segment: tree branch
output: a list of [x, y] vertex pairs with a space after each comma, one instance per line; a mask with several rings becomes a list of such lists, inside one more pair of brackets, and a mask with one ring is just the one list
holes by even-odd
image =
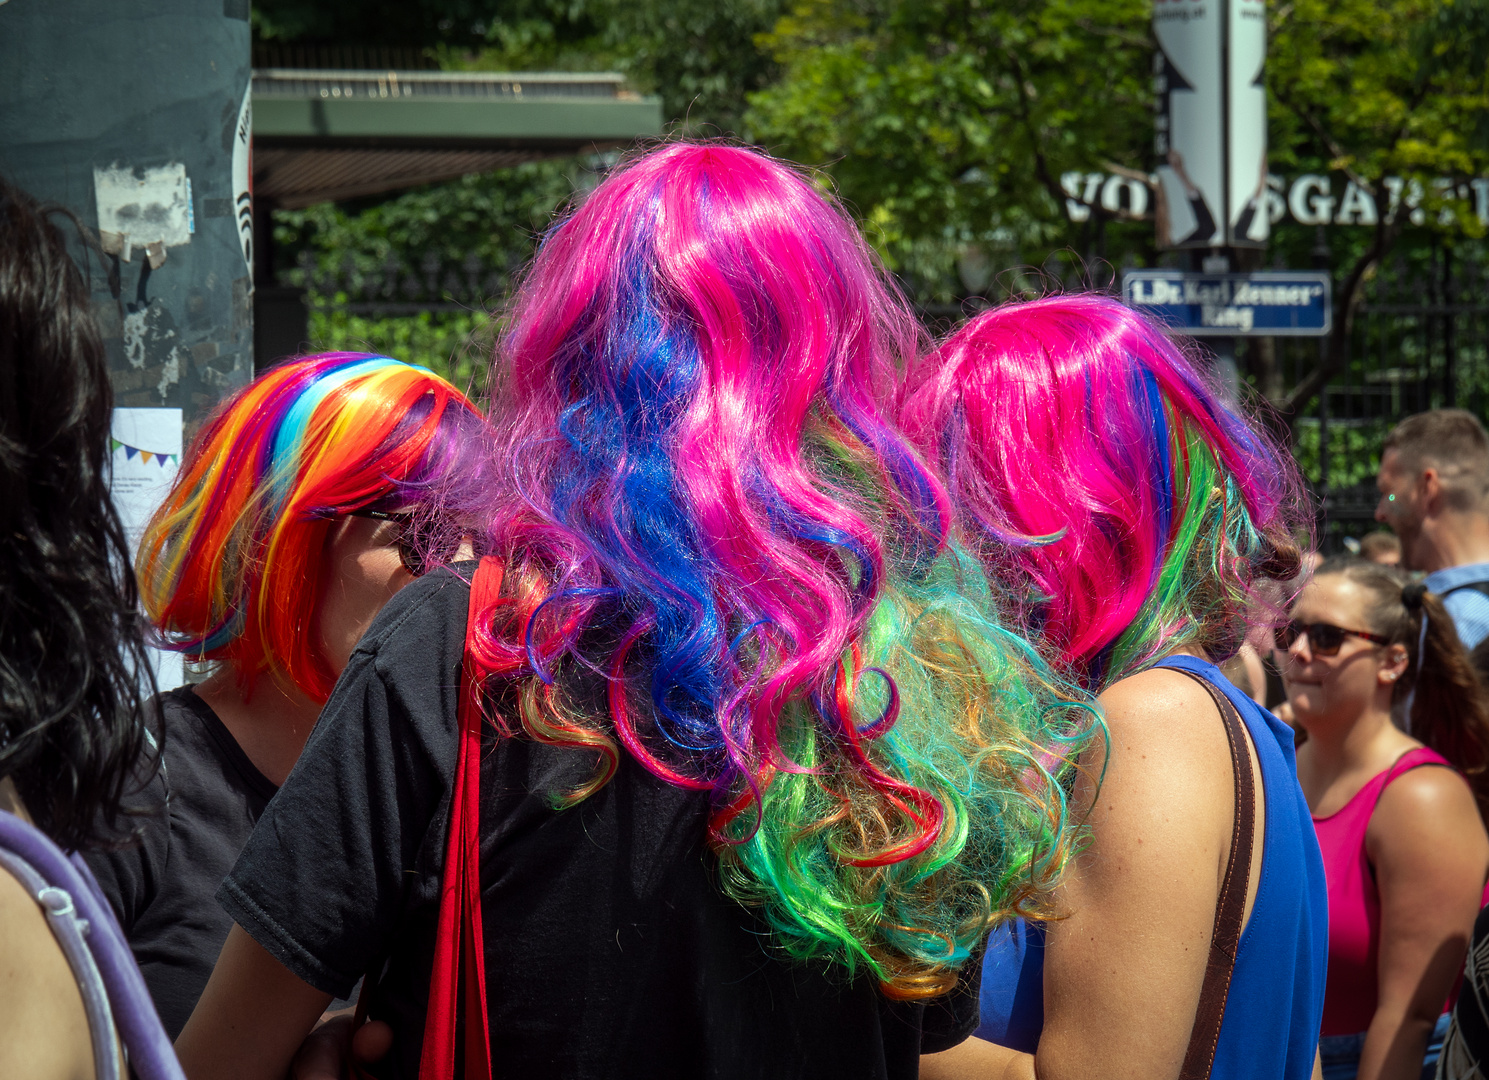
[[1005, 46], [1003, 50], [1015, 72], [1019, 120], [1029, 138], [1036, 174], [1048, 191], [1057, 208], [1062, 207], [1068, 195], [1053, 174], [1042, 150], [1042, 142], [1033, 122], [1028, 91], [1029, 79], [1022, 63], [1015, 51]]
[[1343, 368], [1355, 314], [1363, 295], [1360, 288], [1366, 275], [1393, 247], [1401, 231], [1400, 220], [1387, 221], [1382, 213], [1377, 218], [1374, 240], [1371, 245], [1357, 260], [1341, 284], [1335, 305], [1336, 315], [1326, 354], [1317, 367], [1295, 386], [1281, 404], [1285, 412], [1295, 414], [1312, 401], [1324, 388], [1329, 380]]
[[1073, 25], [1095, 36], [1111, 38], [1133, 47], [1148, 51], [1152, 50], [1154, 46], [1151, 36], [1143, 36], [1132, 34], [1117, 28], [1109, 27], [1098, 27], [1090, 19], [1082, 18], [1073, 19]]
[[[1269, 91], [1278, 102], [1303, 120], [1321, 142], [1333, 161], [1340, 162], [1352, 157], [1328, 130], [1312, 111], [1295, 103], [1287, 94], [1283, 87], [1274, 85], [1269, 87]], [[1342, 170], [1351, 181], [1374, 194], [1376, 189], [1372, 188], [1364, 178], [1348, 165], [1341, 165]]]

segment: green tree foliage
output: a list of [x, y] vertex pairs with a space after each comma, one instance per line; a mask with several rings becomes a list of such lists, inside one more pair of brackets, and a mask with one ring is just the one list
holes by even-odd
[[778, 73], [772, 56], [757, 45], [757, 38], [771, 30], [786, 9], [785, 0], [650, 0], [644, 4], [631, 0], [605, 0], [600, 12], [606, 27], [604, 39], [619, 68], [627, 74], [639, 90], [660, 95], [665, 117], [674, 120], [680, 130], [690, 135], [739, 134], [747, 95], [769, 84]]
[[378, 46], [419, 49], [448, 54], [491, 48], [502, 51], [518, 62], [513, 66], [527, 70], [556, 63], [557, 58], [591, 52], [600, 29], [582, 0], [359, 0], [254, 0], [252, 15], [254, 37], [261, 42], [329, 46]]
[[378, 0], [257, 0], [253, 14], [255, 35], [259, 41], [309, 45], [371, 45], [421, 49], [443, 69], [500, 71], [569, 70], [619, 70], [628, 76], [635, 90], [661, 96], [665, 115], [691, 134], [737, 133], [747, 94], [769, 84], [777, 71], [772, 57], [755, 40], [772, 29], [787, 7], [786, 0], [525, 0], [412, 0], [395, 4]]
[[1078, 239], [1067, 221], [1059, 178], [1066, 170], [1102, 168], [1106, 162], [1146, 171], [1151, 143], [1151, 65], [1150, 4], [1144, 0], [803, 0], [762, 40], [782, 69], [778, 82], [752, 96], [748, 124], [752, 136], [778, 154], [827, 170], [840, 195], [862, 218], [885, 259], [922, 299], [944, 301], [962, 293], [957, 277], [977, 278], [976, 264], [1042, 263], [1047, 251]]
[[[1489, 3], [1483, 0], [1288, 0], [1272, 9], [1268, 61], [1271, 162], [1280, 171], [1343, 171], [1353, 185], [1372, 194], [1379, 212], [1374, 228], [1327, 238], [1338, 269], [1335, 330], [1321, 362], [1292, 388], [1282, 404], [1289, 409], [1302, 408], [1344, 364], [1361, 288], [1404, 234], [1413, 229], [1439, 233], [1446, 243], [1483, 234], [1465, 181], [1489, 171]], [[1401, 177], [1405, 183], [1393, 192], [1386, 178]]]
[[[1273, 163], [1285, 167], [1327, 166], [1369, 183], [1378, 183], [1388, 175], [1415, 175], [1420, 178], [1475, 175], [1489, 163], [1489, 2], [1477, 0], [1294, 0], [1272, 11], [1268, 63], [1268, 87], [1272, 103], [1270, 119]], [[1480, 228], [1465, 205], [1444, 206], [1440, 200], [1437, 208], [1463, 214], [1457, 223], [1475, 234]]]
[[[774, 0], [415, 0], [397, 5], [330, 0], [260, 0], [254, 30], [263, 41], [414, 46], [449, 68], [622, 70], [636, 90], [658, 94], [675, 129], [692, 134], [735, 133], [822, 171], [916, 300], [928, 304], [1044, 288], [1040, 275], [1106, 285], [1116, 276], [1110, 264], [1155, 263], [1152, 222], [1123, 220], [1098, 210], [1081, 226], [1069, 222], [1059, 179], [1065, 172], [1151, 169], [1151, 10], [1147, 0]], [[1341, 366], [1355, 304], [1388, 252], [1418, 253], [1473, 237], [1480, 228], [1460, 190], [1434, 188], [1436, 177], [1467, 178], [1489, 173], [1489, 0], [1273, 0], [1268, 68], [1273, 170], [1286, 174], [1344, 171], [1386, 209], [1385, 176], [1407, 177], [1401, 199], [1420, 205], [1366, 228], [1277, 225], [1265, 261], [1279, 266], [1312, 266], [1322, 249], [1338, 281], [1336, 336], [1321, 357], [1310, 342], [1250, 342], [1242, 356], [1260, 390], [1294, 416]], [[415, 266], [431, 251], [454, 262], [472, 253], [509, 271], [529, 254], [532, 237], [584, 173], [566, 161], [432, 187], [388, 199], [280, 215], [289, 261], [306, 250], [319, 266], [380, 265], [390, 253]], [[413, 350], [410, 357], [444, 365], [477, 320], [468, 313], [378, 317], [346, 313], [328, 296], [316, 295], [317, 343]]]
[[737, 134], [747, 94], [769, 83], [777, 71], [770, 55], [756, 45], [756, 39], [771, 29], [785, 9], [785, 0], [654, 0], [645, 4], [622, 0], [577, 0], [570, 4], [531, 4], [526, 10], [508, 11], [481, 24], [486, 40], [476, 48], [441, 47], [437, 52], [442, 67], [472, 70], [620, 70], [635, 90], [661, 97], [664, 115], [677, 129], [694, 135]]
[[[324, 204], [276, 214], [276, 248], [284, 281], [310, 286], [311, 340], [316, 349], [374, 351], [433, 368], [463, 387], [481, 383], [492, 334], [500, 317], [499, 305], [534, 244], [577, 185], [592, 183], [594, 174], [576, 159], [557, 159], [415, 189], [385, 200], [345, 204]], [[486, 304], [448, 310], [390, 314], [350, 309], [348, 305], [369, 300], [358, 284], [381, 280], [390, 263], [402, 274], [415, 273], [430, 256], [443, 266], [456, 268], [472, 257], [488, 275]], [[337, 282], [334, 292], [320, 283]]]
[[[326, 46], [391, 46], [420, 49], [443, 68], [470, 70], [621, 70], [636, 91], [657, 94], [677, 130], [703, 136], [738, 132], [747, 94], [771, 80], [775, 62], [755, 41], [777, 21], [785, 0], [658, 0], [643, 5], [616, 0], [416, 0], [411, 4], [336, 0], [259, 0], [254, 9], [254, 33], [260, 42]], [[378, 199], [276, 212], [276, 252], [281, 280], [310, 286], [310, 335], [314, 348], [372, 350], [431, 366], [463, 385], [482, 375], [498, 316], [478, 309], [383, 313], [365, 310], [368, 299], [354, 287], [379, 275], [389, 262], [415, 270], [431, 257], [455, 267], [471, 257], [497, 272], [487, 303], [498, 306], [514, 272], [530, 256], [534, 241], [577, 186], [594, 182], [593, 161], [561, 159], [426, 187]]]

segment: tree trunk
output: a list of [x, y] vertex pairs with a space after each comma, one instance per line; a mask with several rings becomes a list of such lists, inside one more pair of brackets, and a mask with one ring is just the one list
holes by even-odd
[[[1399, 237], [1403, 222], [1409, 214], [1409, 209], [1402, 205], [1389, 221], [1382, 215], [1376, 227], [1375, 236], [1371, 246], [1358, 258], [1340, 283], [1334, 299], [1334, 322], [1320, 363], [1304, 377], [1279, 405], [1288, 414], [1295, 415], [1303, 411], [1322, 390], [1329, 380], [1345, 367], [1348, 357], [1349, 343], [1356, 311], [1363, 296], [1362, 285], [1369, 272], [1384, 258]], [[1371, 186], [1378, 192], [1383, 186], [1378, 182]]]
[[1247, 341], [1247, 366], [1256, 383], [1257, 389], [1265, 400], [1275, 406], [1283, 405], [1285, 397], [1282, 374], [1278, 360], [1277, 338], [1273, 337], [1255, 337]]

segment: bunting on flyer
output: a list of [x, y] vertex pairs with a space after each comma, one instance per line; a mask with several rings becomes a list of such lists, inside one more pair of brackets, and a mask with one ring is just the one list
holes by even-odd
[[144, 463], [148, 464], [154, 461], [164, 468], [167, 463], [176, 464], [179, 458], [179, 454], [167, 454], [156, 451], [149, 451], [129, 445], [117, 439], [111, 438], [111, 453], [123, 448], [127, 459], [133, 459], [135, 455], [139, 455]]

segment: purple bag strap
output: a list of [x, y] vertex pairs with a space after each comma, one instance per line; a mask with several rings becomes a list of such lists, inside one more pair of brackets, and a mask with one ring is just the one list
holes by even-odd
[[0, 810], [0, 845], [25, 861], [51, 885], [68, 893], [78, 913], [89, 925], [87, 943], [106, 988], [112, 1012], [132, 1070], [140, 1080], [186, 1080], [159, 1019], [155, 1006], [113, 913], [87, 866], [75, 852], [70, 858], [45, 835], [13, 815]]

